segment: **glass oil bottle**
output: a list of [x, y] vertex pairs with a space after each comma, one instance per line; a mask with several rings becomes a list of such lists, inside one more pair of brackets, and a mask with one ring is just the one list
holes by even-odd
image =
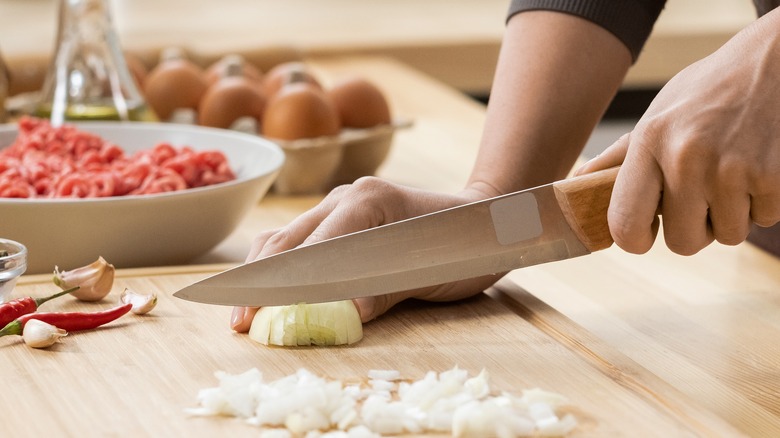
[[37, 116], [49, 119], [55, 126], [67, 121], [111, 120], [118, 121], [156, 121], [157, 117], [146, 103], [127, 66], [111, 17], [108, 0], [59, 0], [59, 10], [58, 29], [54, 55], [41, 91], [41, 99], [35, 111]]

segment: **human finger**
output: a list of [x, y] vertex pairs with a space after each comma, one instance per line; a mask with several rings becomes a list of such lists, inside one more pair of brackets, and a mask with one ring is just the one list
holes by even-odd
[[657, 163], [651, 157], [629, 152], [618, 173], [612, 194], [608, 211], [608, 221], [611, 235], [616, 244], [627, 252], [639, 254], [647, 252], [653, 245], [658, 229], [658, 222], [657, 212], [663, 189], [663, 175]]
[[750, 215], [751, 220], [757, 225], [761, 227], [769, 227], [774, 225], [780, 221], [780, 196], [762, 195], [758, 195], [751, 198]]
[[[327, 195], [318, 205], [299, 216], [285, 227], [264, 231], [256, 236], [245, 261], [249, 262], [259, 258], [291, 249], [301, 244], [306, 238], [335, 207], [341, 198], [344, 188], [337, 188]], [[233, 307], [230, 324], [231, 328], [237, 332], [242, 333], [246, 332], [250, 329], [252, 320], [259, 307]]]
[[734, 179], [723, 177], [715, 178], [715, 188], [712, 195], [712, 199], [709, 203], [709, 218], [714, 239], [724, 245], [737, 245], [746, 239], [750, 231], [751, 221], [750, 217], [751, 205], [751, 199], [745, 188], [739, 184], [740, 178]]
[[661, 207], [665, 242], [668, 248], [679, 255], [692, 255], [708, 245], [714, 240], [709, 214], [709, 207], [706, 195], [702, 189], [701, 181], [704, 176], [690, 175], [687, 178], [670, 171], [664, 174], [665, 182]]
[[280, 228], [275, 228], [277, 229], [267, 230], [262, 232], [256, 235], [253, 240], [248, 254], [244, 263], [252, 261], [258, 258], [260, 252], [269, 238], [273, 235], [279, 232]]
[[362, 230], [373, 228], [396, 220], [396, 215], [390, 212], [401, 204], [395, 186], [381, 179], [371, 177], [369, 178], [361, 178], [354, 182], [344, 194], [344, 201], [334, 205], [328, 215], [323, 218], [304, 240], [303, 244], [308, 244]]
[[259, 307], [234, 307], [231, 317], [231, 324], [230, 322], [231, 329], [239, 333], [245, 333], [249, 331], [254, 316], [259, 309]]
[[428, 301], [453, 301], [470, 297], [480, 293], [500, 279], [504, 274], [484, 276], [450, 283], [428, 288], [424, 288], [383, 295], [371, 297], [360, 298], [353, 300], [364, 323], [373, 320], [385, 313], [398, 303], [407, 299], [412, 298]]
[[[243, 333], [248, 332], [254, 315], [259, 309], [259, 307], [234, 307], [232, 311], [230, 322], [231, 329], [239, 333]], [[278, 228], [258, 234], [255, 238], [245, 262], [249, 262], [255, 260], [264, 246], [268, 238], [278, 232]]]
[[461, 196], [447, 196], [439, 194], [402, 186], [374, 177], [362, 177], [351, 185], [349, 191], [344, 193], [344, 201], [338, 204], [333, 210], [311, 233], [302, 244], [308, 244], [354, 232], [368, 229], [465, 203], [469, 200]]
[[294, 219], [287, 225], [276, 230], [266, 237], [261, 233], [259, 236], [260, 242], [256, 241], [256, 245], [261, 247], [256, 257], [264, 257], [294, 248], [304, 243], [307, 239], [333, 211], [339, 205], [348, 189], [348, 186], [339, 186], [331, 191], [323, 200], [314, 207], [303, 213]]
[[[286, 227], [267, 231], [259, 234], [256, 236], [246, 260], [248, 262], [289, 249], [296, 247], [303, 241], [308, 233], [308, 229], [316, 227], [316, 224], [310, 225], [311, 221], [317, 221], [317, 217], [319, 213], [315, 211], [310, 213], [304, 220], [296, 224], [292, 223]], [[249, 331], [253, 317], [260, 307], [234, 307], [232, 312], [230, 324], [231, 328], [238, 333], [244, 333]]]
[[[286, 227], [262, 232], [256, 236], [246, 260], [248, 262], [293, 248], [299, 245], [316, 225], [319, 215], [326, 214], [324, 209], [319, 210], [315, 208], [298, 218]], [[248, 332], [255, 313], [260, 309], [257, 307], [234, 307], [232, 312], [230, 325], [233, 330], [240, 333]]]
[[630, 133], [626, 133], [601, 153], [587, 162], [575, 171], [574, 175], [577, 176], [621, 165], [624, 161], [627, 153], [630, 137]]

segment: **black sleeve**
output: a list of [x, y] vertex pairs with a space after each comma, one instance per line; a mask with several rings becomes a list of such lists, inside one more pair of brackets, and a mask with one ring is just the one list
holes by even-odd
[[755, 4], [758, 15], [763, 15], [767, 13], [771, 10], [779, 6], [780, 6], [780, 0], [754, 0], [754, 4]]
[[578, 16], [593, 22], [611, 32], [625, 44], [630, 51], [633, 59], [635, 61], [652, 30], [653, 26], [665, 4], [665, 0], [512, 0], [509, 10], [508, 19], [520, 12], [532, 10], [553, 10]]

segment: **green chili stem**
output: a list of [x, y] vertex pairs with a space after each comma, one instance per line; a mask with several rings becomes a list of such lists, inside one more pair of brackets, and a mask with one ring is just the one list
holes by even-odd
[[79, 289], [79, 285], [74, 287], [55, 294], [48, 296], [49, 297], [37, 298], [35, 299], [36, 307], [39, 307], [44, 303], [48, 301], [66, 294], [68, 294]]

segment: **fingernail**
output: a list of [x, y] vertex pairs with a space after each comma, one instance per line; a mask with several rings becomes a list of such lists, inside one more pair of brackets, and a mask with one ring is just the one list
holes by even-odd
[[245, 313], [245, 308], [241, 307], [234, 307], [231, 318], [231, 324], [230, 322], [231, 329], [234, 329], [242, 323], [244, 319]]

